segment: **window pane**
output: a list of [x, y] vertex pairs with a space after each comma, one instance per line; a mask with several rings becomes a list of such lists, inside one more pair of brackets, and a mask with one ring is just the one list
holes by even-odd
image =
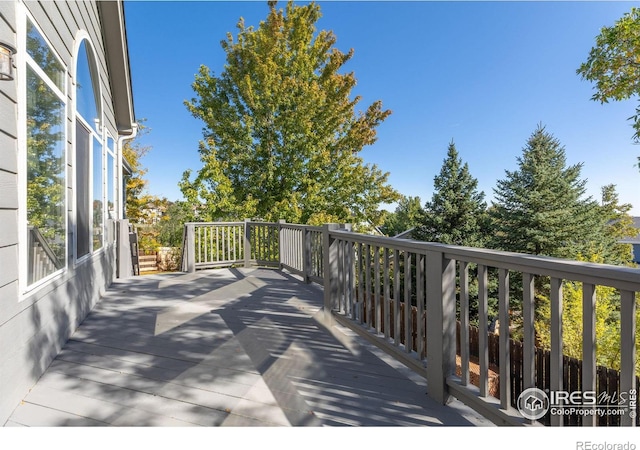
[[102, 145], [94, 138], [93, 153], [93, 237], [93, 251], [97, 250], [102, 247], [103, 241], [103, 209], [104, 193], [103, 170], [103, 160]]
[[111, 154], [107, 154], [107, 203], [108, 219], [116, 219], [115, 214], [115, 199], [114, 184], [115, 162], [114, 158]]
[[90, 164], [90, 150], [91, 136], [90, 132], [80, 121], [76, 121], [76, 165], [75, 169], [76, 177], [76, 219], [77, 223], [76, 236], [77, 258], [84, 256], [90, 252], [89, 227], [89, 208], [90, 188], [89, 184]]
[[114, 190], [115, 172], [115, 160], [113, 155], [107, 152], [107, 172], [106, 176], [107, 194], [107, 219], [108, 241], [110, 243], [115, 242], [115, 221], [116, 217], [115, 212], [115, 194]]
[[65, 72], [63, 67], [54, 54], [41, 35], [30, 20], [27, 20], [27, 52], [60, 90], [64, 93], [64, 76]]
[[78, 54], [76, 81], [77, 109], [78, 112], [90, 126], [99, 131], [98, 127], [100, 118], [97, 99], [99, 98], [98, 93], [99, 92], [95, 72], [90, 68], [95, 67], [94, 59], [90, 48], [84, 40], [80, 46]]
[[28, 232], [28, 285], [33, 283], [64, 267], [65, 263], [66, 235], [65, 204], [65, 174], [64, 131], [65, 109], [64, 104], [40, 77], [27, 66], [27, 210]]

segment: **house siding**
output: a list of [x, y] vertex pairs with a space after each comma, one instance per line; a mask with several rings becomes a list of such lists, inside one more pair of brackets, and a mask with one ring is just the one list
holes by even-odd
[[[75, 117], [73, 107], [74, 87], [72, 76], [75, 72], [73, 54], [76, 35], [80, 29], [88, 33], [95, 50], [101, 86], [104, 123], [113, 139], [118, 139], [115, 116], [97, 2], [70, 2], [0, 1], [0, 39], [23, 51], [24, 44], [17, 40], [18, 20], [25, 20], [22, 5], [28, 11], [46, 38], [67, 68], [66, 169], [67, 213], [67, 267], [62, 273], [30, 292], [20, 292], [19, 274], [20, 256], [18, 244], [24, 223], [20, 223], [20, 207], [24, 207], [24, 199], [20, 199], [19, 178], [20, 162], [18, 158], [20, 127], [27, 125], [18, 123], [20, 95], [18, 80], [0, 82], [0, 264], [2, 268], [0, 272], [0, 425], [4, 424], [17, 405], [46, 369], [65, 343], [115, 278], [115, 246], [110, 245], [77, 263], [73, 253], [75, 211], [74, 206], [74, 169], [73, 165], [74, 139], [73, 133]], [[16, 72], [25, 70], [24, 64], [18, 60]]]

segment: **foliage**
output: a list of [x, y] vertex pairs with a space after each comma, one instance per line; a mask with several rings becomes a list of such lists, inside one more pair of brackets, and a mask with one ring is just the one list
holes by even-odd
[[194, 215], [193, 210], [187, 202], [179, 201], [170, 204], [161, 219], [158, 225], [159, 233], [158, 240], [161, 245], [167, 247], [181, 247], [183, 242], [184, 224], [194, 220]]
[[485, 240], [486, 228], [488, 224], [483, 192], [478, 192], [477, 187], [478, 182], [470, 173], [467, 162], [463, 164], [452, 141], [440, 172], [434, 179], [434, 192], [431, 200], [425, 204], [424, 214], [414, 234], [415, 238], [426, 241], [468, 246], [482, 246]]
[[490, 210], [493, 233], [492, 246], [502, 250], [575, 259], [578, 254], [588, 254], [593, 242], [598, 242], [602, 231], [603, 222], [596, 203], [590, 197], [584, 198], [586, 180], [580, 180], [581, 164], [567, 166], [564, 147], [540, 125], [529, 139], [518, 162], [518, 171], [506, 171], [506, 178], [497, 181], [497, 186], [494, 190], [496, 200]]
[[359, 154], [364, 147], [376, 142], [376, 129], [390, 114], [377, 100], [363, 112], [355, 112], [360, 96], [350, 97], [357, 80], [353, 73], [338, 73], [354, 52], [344, 53], [334, 47], [336, 38], [332, 31], [316, 31], [315, 23], [321, 16], [319, 6], [314, 3], [303, 6], [288, 3], [285, 11], [276, 9], [276, 2], [269, 2], [269, 16], [256, 27], [247, 27], [240, 19], [236, 39], [230, 32], [221, 44], [226, 54], [226, 66], [219, 77], [202, 65], [192, 86], [197, 96], [185, 103], [190, 112], [205, 123], [204, 138], [200, 144], [200, 155], [203, 166], [192, 180], [190, 170], [184, 173], [180, 188], [190, 204], [205, 204], [205, 220], [253, 218], [301, 223], [342, 222], [379, 224], [383, 214], [378, 210], [379, 204], [395, 202], [399, 196], [387, 183], [388, 173], [384, 173], [374, 165], [365, 164]]
[[633, 219], [629, 212], [632, 208], [632, 204], [619, 204], [619, 197], [613, 184], [602, 187], [601, 213], [606, 223], [600, 251], [605, 255], [604, 260], [611, 264], [626, 265], [632, 264], [633, 256], [633, 249], [631, 244], [620, 244], [619, 241], [626, 238], [632, 238], [636, 236], [638, 231], [634, 226]]
[[411, 229], [418, 225], [421, 218], [424, 213], [421, 204], [421, 200], [419, 196], [402, 196], [399, 201], [395, 211], [387, 214], [381, 227], [382, 231], [388, 236], [392, 237]]
[[[634, 7], [611, 27], [603, 27], [600, 33], [596, 38], [595, 46], [591, 49], [587, 61], [580, 65], [577, 72], [582, 78], [596, 83], [592, 100], [607, 103], [611, 100], [619, 101], [630, 98], [640, 93], [640, 9]], [[633, 140], [640, 143], [640, 104], [636, 109], [635, 115], [630, 117], [634, 130]]]
[[135, 226], [135, 230], [137, 234], [138, 240], [138, 246], [140, 251], [145, 252], [156, 252], [161, 245], [158, 239], [159, 235], [159, 231], [157, 226], [150, 224], [139, 224]]
[[158, 199], [150, 195], [146, 191], [148, 182], [144, 177], [148, 170], [142, 166], [142, 158], [151, 150], [151, 146], [143, 146], [139, 139], [150, 131], [148, 127], [144, 126], [144, 120], [139, 122], [139, 130], [136, 138], [130, 141], [126, 141], [122, 149], [122, 153], [131, 170], [131, 175], [125, 177], [125, 188], [126, 192], [125, 207], [126, 216], [131, 222], [135, 224], [144, 222], [144, 211], [151, 202]]
[[[614, 288], [603, 286], [596, 286], [596, 300], [595, 325], [597, 346], [596, 353], [596, 364], [620, 371], [620, 295]], [[583, 330], [582, 283], [570, 281], [563, 281], [563, 313], [562, 317], [563, 335], [563, 354], [578, 359], [583, 359], [582, 348]], [[538, 308], [536, 314], [535, 326], [538, 345], [546, 349], [550, 349], [550, 300], [547, 294], [537, 295]], [[640, 358], [640, 320], [640, 310], [636, 309], [636, 350]], [[602, 257], [598, 255], [592, 255], [588, 260], [592, 262], [602, 262]], [[640, 375], [637, 365], [636, 372]]]

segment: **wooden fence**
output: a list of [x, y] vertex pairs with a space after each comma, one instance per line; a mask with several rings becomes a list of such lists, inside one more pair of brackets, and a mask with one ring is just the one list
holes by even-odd
[[[518, 396], [523, 392], [523, 343], [518, 340], [510, 339], [510, 381], [511, 405], [516, 409]], [[620, 393], [620, 371], [602, 366], [596, 366], [596, 391], [599, 399], [606, 395], [616, 403]], [[488, 331], [489, 377], [489, 394], [499, 399], [499, 369], [500, 365], [499, 350], [499, 335]], [[535, 347], [535, 387], [547, 392], [551, 390], [550, 351]], [[573, 392], [582, 391], [582, 361], [565, 355], [563, 359], [563, 385], [567, 391]], [[470, 368], [472, 373], [479, 356], [480, 333], [477, 327], [469, 325], [469, 334]], [[364, 294], [361, 312], [362, 323], [376, 329], [375, 302], [369, 301], [371, 296]], [[420, 347], [416, 341], [418, 313], [416, 306], [411, 306], [409, 350], [426, 349], [426, 337]], [[380, 324], [380, 331], [386, 335], [385, 326], [389, 327], [388, 337], [392, 339], [396, 338], [395, 323], [395, 300], [391, 299], [387, 307], [391, 319], [387, 325], [383, 319]], [[597, 426], [620, 426], [620, 415], [602, 415], [597, 418]], [[582, 426], [582, 415], [576, 414], [564, 416], [564, 426]], [[401, 319], [398, 337], [400, 343], [404, 345], [406, 341], [405, 321]], [[460, 322], [457, 321], [456, 354], [460, 356]], [[405, 304], [401, 301], [398, 309], [400, 317], [405, 317]], [[538, 421], [545, 425], [550, 425], [550, 416], [548, 414]], [[377, 317], [384, 317], [384, 302], [381, 298], [378, 304], [382, 311]], [[478, 387], [478, 377], [471, 373], [470, 382]], [[422, 312], [422, 326], [426, 326], [426, 313]], [[640, 378], [636, 376], [636, 385], [640, 387]], [[640, 427], [640, 418], [636, 418], [636, 425]]]
[[[510, 345], [511, 405], [516, 408], [518, 396], [523, 392], [523, 344], [520, 340], [509, 339]], [[596, 390], [598, 398], [608, 395], [610, 399], [614, 400], [620, 396], [620, 372], [614, 369], [596, 365]], [[563, 385], [567, 391], [573, 392], [582, 391], [582, 360], [563, 355]], [[550, 373], [550, 365], [551, 351], [535, 347], [535, 380], [537, 388], [547, 392], [551, 390]], [[488, 332], [488, 339], [489, 361], [490, 365], [500, 366], [499, 355], [499, 334]], [[477, 327], [469, 326], [470, 353], [471, 357], [478, 357], [479, 341], [479, 331]], [[620, 416], [614, 415], [604, 415], [597, 418], [597, 426], [620, 426]], [[564, 415], [564, 425], [573, 426], [582, 426], [582, 416], [578, 414]], [[457, 352], [460, 353], [460, 324], [458, 321], [457, 332]], [[539, 421], [546, 425], [550, 425], [549, 414]], [[636, 376], [636, 386], [640, 386], [640, 378]], [[640, 427], [640, 418], [636, 418], [636, 425]]]

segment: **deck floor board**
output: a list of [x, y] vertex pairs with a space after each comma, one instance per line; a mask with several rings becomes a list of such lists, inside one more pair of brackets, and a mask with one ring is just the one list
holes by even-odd
[[268, 269], [201, 270], [195, 274], [154, 274], [115, 282], [71, 338], [35, 386], [17, 407], [5, 426], [367, 426], [491, 425], [485, 420], [456, 402], [446, 406], [437, 404], [428, 397], [424, 380], [353, 333], [336, 326], [329, 332], [319, 319], [323, 298], [321, 287], [304, 284], [285, 272]]

